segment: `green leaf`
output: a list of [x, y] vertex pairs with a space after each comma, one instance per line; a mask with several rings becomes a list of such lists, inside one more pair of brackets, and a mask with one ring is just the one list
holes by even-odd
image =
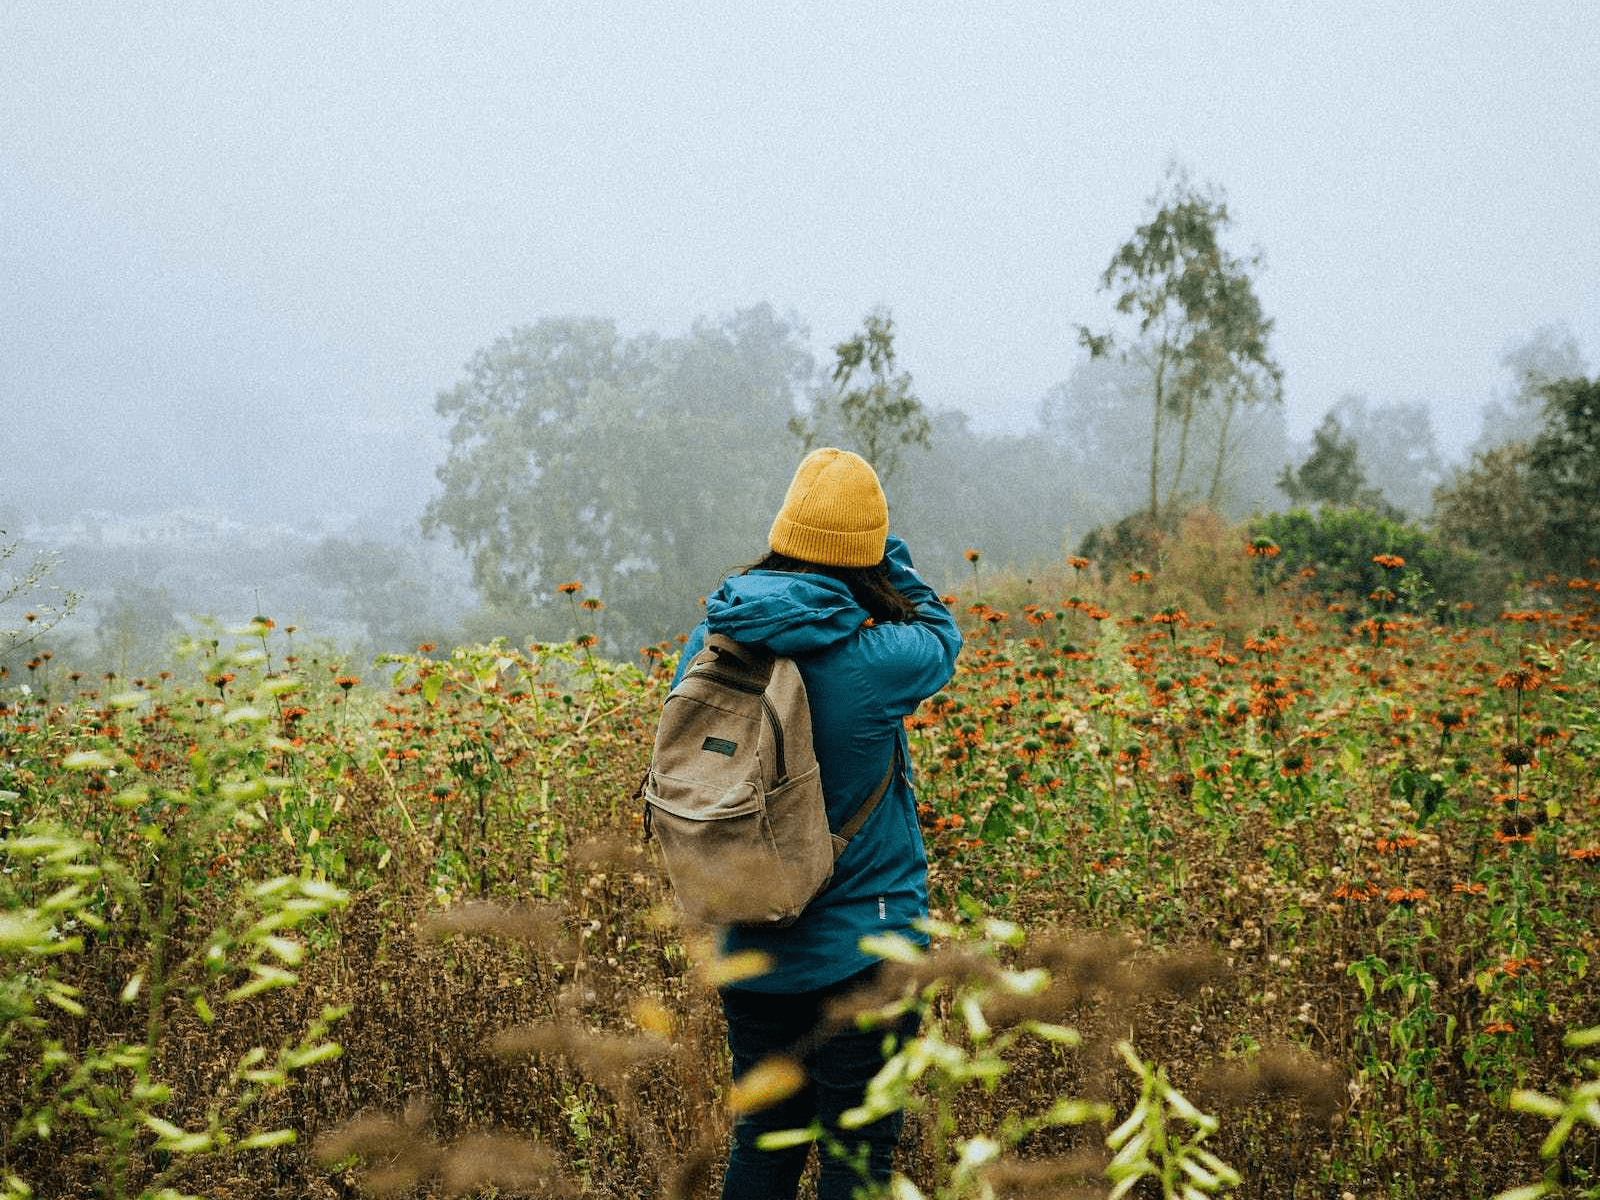
[[1041, 1119], [1048, 1124], [1077, 1125], [1094, 1121], [1103, 1124], [1107, 1123], [1114, 1117], [1114, 1111], [1109, 1104], [1093, 1102], [1072, 1098], [1060, 1098]]
[[297, 966], [303, 961], [306, 951], [305, 945], [299, 941], [274, 935], [269, 935], [261, 938], [261, 945], [272, 953], [287, 966]]
[[298, 980], [298, 976], [286, 970], [259, 963], [252, 963], [249, 969], [255, 978], [227, 993], [224, 998], [230, 1002], [246, 999], [269, 990], [294, 985]]
[[310, 879], [302, 879], [299, 884], [301, 893], [308, 898], [326, 902], [331, 905], [344, 905], [350, 900], [348, 892], [322, 880]]
[[1548, 1184], [1540, 1183], [1516, 1187], [1497, 1194], [1492, 1200], [1536, 1200], [1549, 1194], [1551, 1189]]
[[1028, 1022], [1025, 1027], [1031, 1032], [1050, 1041], [1071, 1047], [1076, 1047], [1082, 1044], [1082, 1036], [1076, 1029], [1058, 1024], [1045, 1022]]
[[1000, 796], [991, 804], [980, 827], [978, 836], [989, 845], [1008, 841], [1017, 823], [1010, 811], [1011, 803], [1010, 797]]
[[336, 1058], [342, 1054], [342, 1048], [338, 1043], [329, 1041], [306, 1049], [287, 1052], [281, 1059], [284, 1068], [291, 1071], [301, 1069], [315, 1063]]
[[1013, 946], [1022, 945], [1025, 935], [1021, 927], [1013, 922], [997, 918], [991, 917], [984, 920], [983, 925], [984, 937], [989, 940]]
[[1554, 1098], [1529, 1089], [1520, 1089], [1513, 1092], [1509, 1100], [1509, 1106], [1513, 1111], [1529, 1113], [1552, 1118], [1559, 1117], [1565, 1110], [1561, 1102]]
[[86, 1013], [85, 1007], [76, 1001], [53, 991], [47, 993], [45, 997], [48, 1003], [75, 1017], [83, 1017]]
[[255, 898], [265, 898], [279, 894], [292, 887], [296, 881], [293, 876], [282, 875], [255, 885], [250, 891], [250, 895]]
[[162, 1118], [149, 1114], [143, 1114], [143, 1123], [162, 1140], [170, 1142], [187, 1136], [187, 1131], [176, 1125]]
[[238, 1141], [235, 1145], [235, 1150], [245, 1150], [275, 1147], [295, 1143], [297, 1135], [293, 1129], [279, 1129], [273, 1131], [263, 1132], [250, 1135]]
[[121, 808], [130, 809], [139, 807], [149, 802], [150, 798], [150, 793], [147, 785], [141, 783], [132, 785], [119, 792], [112, 798], [112, 802]]
[[757, 1147], [762, 1150], [780, 1150], [813, 1143], [821, 1136], [820, 1126], [813, 1125], [808, 1127], [769, 1132], [761, 1135], [757, 1141]]
[[440, 672], [431, 672], [423, 678], [422, 687], [424, 699], [430, 706], [435, 704], [445, 682], [445, 676]]
[[261, 797], [267, 794], [267, 787], [259, 777], [240, 781], [227, 781], [220, 785], [219, 792], [223, 799], [231, 803], [241, 804]]
[[52, 924], [31, 910], [0, 911], [0, 954], [11, 953], [38, 953], [49, 948], [51, 944]]
[[82, 750], [68, 754], [62, 759], [61, 766], [67, 770], [101, 770], [113, 768], [118, 764], [113, 757], [101, 750]]
[[858, 943], [858, 948], [863, 952], [888, 961], [912, 965], [920, 962], [923, 957], [922, 949], [903, 936], [895, 934], [871, 935], [861, 938]]

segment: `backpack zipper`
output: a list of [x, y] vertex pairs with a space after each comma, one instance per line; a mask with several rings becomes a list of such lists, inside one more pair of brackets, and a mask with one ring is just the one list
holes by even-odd
[[763, 693], [761, 702], [771, 728], [774, 740], [777, 774], [777, 782], [782, 783], [787, 777], [784, 738], [780, 722], [774, 708]]

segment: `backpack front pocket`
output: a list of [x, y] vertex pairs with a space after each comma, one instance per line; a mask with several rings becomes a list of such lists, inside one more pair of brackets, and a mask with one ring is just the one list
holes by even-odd
[[677, 901], [691, 920], [709, 925], [786, 925], [792, 922], [826, 882], [832, 866], [831, 840], [824, 811], [804, 779], [793, 781], [763, 798], [748, 784], [709, 796], [701, 785], [650, 775], [644, 793], [649, 833], [659, 841]]

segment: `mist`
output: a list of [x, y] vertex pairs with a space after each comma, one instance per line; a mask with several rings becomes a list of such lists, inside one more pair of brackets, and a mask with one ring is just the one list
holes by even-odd
[[[718, 576], [759, 552], [768, 506], [802, 448], [785, 426], [825, 392], [832, 349], [876, 309], [894, 313], [899, 359], [933, 426], [887, 486], [927, 574], [953, 587], [967, 575], [966, 549], [1023, 572], [1052, 562], [1139, 506], [1150, 444], [1139, 380], [1082, 354], [1072, 330], [1110, 316], [1100, 277], [1174, 159], [1227, 190], [1235, 246], [1263, 254], [1255, 279], [1283, 375], [1282, 398], [1219, 432], [1200, 421], [1176, 493], [1238, 520], [1288, 503], [1275, 479], [1306, 458], [1326, 414], [1357, 444], [1365, 483], [1408, 519], [1427, 522], [1433, 493], [1483, 449], [1528, 439], [1540, 422], [1530, 363], [1557, 377], [1587, 372], [1600, 328], [1600, 247], [1593, 240], [1597, 112], [1589, 71], [1600, 35], [1584, 6], [1551, 1], [1507, 21], [1441, 4], [1268, 24], [1196, 4], [1069, 19], [1047, 4], [993, 13], [939, 7], [916, 18], [873, 4], [758, 14], [732, 6], [692, 23], [661, 14], [490, 10], [443, 20], [373, 8], [14, 10], [2, 18], [11, 67], [0, 85], [0, 544], [14, 547], [5, 569], [53, 555], [54, 567], [0, 611], [0, 629], [18, 628], [15, 608], [81, 599], [50, 636], [62, 655], [98, 669], [140, 669], [176, 633], [264, 614], [359, 654], [475, 635], [564, 636], [568, 616], [534, 616], [559, 567], [587, 575], [619, 647], [669, 634]], [[636, 441], [591, 468], [613, 479], [660, 552], [590, 561], [552, 546], [517, 615], [445, 524], [421, 532], [451, 452], [451, 419], [435, 409], [481, 352], [516, 330], [576, 319], [609, 323], [637, 361], [624, 372], [632, 419], [658, 421], [659, 446]], [[760, 472], [739, 501], [682, 492], [683, 510], [651, 525], [649, 480], [685, 415], [723, 424], [693, 444], [724, 447], [703, 470]], [[740, 313], [766, 312], [787, 365], [742, 361], [742, 384], [718, 375]], [[675, 374], [667, 352], [709, 356]]]

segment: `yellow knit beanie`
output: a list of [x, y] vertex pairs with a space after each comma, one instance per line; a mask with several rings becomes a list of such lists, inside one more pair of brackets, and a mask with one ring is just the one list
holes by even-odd
[[888, 526], [887, 503], [877, 476], [871, 465], [854, 453], [830, 447], [814, 450], [801, 461], [768, 537], [771, 550], [805, 562], [835, 567], [864, 567], [877, 565], [884, 556]]

